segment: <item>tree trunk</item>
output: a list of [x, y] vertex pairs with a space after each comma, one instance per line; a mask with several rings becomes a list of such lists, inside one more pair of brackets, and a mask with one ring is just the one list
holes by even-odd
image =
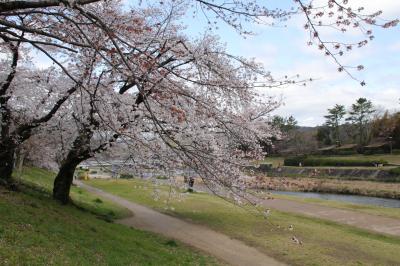
[[70, 200], [69, 196], [70, 190], [72, 183], [75, 170], [78, 164], [92, 157], [91, 153], [90, 142], [93, 133], [90, 129], [84, 128], [76, 138], [74, 141], [72, 146], [68, 153], [66, 158], [61, 164], [61, 166], [54, 182], [53, 193], [53, 198], [59, 201], [63, 204], [67, 204]]
[[21, 175], [23, 170], [24, 163], [25, 157], [25, 152], [21, 152], [20, 150], [19, 154], [17, 168], [19, 175]]
[[57, 200], [63, 204], [67, 204], [70, 200], [69, 196], [75, 170], [75, 169], [80, 162], [79, 160], [69, 161], [67, 158], [62, 164], [56, 177], [54, 182], [53, 193], [53, 197], [56, 201]]
[[194, 181], [194, 177], [189, 177], [188, 184], [188, 192], [193, 192]]
[[15, 159], [14, 160], [14, 155], [16, 148], [16, 146], [11, 143], [5, 144], [4, 143], [0, 143], [0, 184], [9, 188], [14, 188], [14, 184], [12, 179], [12, 175]]

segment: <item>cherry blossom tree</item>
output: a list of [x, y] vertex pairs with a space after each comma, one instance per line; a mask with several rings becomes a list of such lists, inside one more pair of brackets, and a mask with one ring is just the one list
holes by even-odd
[[[0, 71], [4, 81], [1, 83], [0, 100], [1, 127], [0, 150], [0, 163], [1, 183], [8, 186], [13, 186], [11, 178], [12, 171], [14, 164], [14, 154], [19, 145], [30, 137], [32, 131], [40, 125], [50, 120], [72, 92], [76, 90], [77, 86], [75, 83], [71, 82], [53, 68], [43, 71], [31, 67], [23, 57], [24, 50], [19, 47], [20, 43], [13, 44], [5, 38], [5, 45], [9, 52], [12, 58], [6, 56], [2, 63], [3, 68]], [[70, 88], [58, 84], [70, 85]]]
[[[246, 25], [261, 23], [273, 25], [277, 23], [286, 21], [295, 15], [302, 15], [305, 20], [304, 28], [310, 35], [309, 45], [315, 45], [327, 55], [331, 57], [338, 66], [339, 71], [347, 73], [351, 77], [357, 80], [351, 69], [363, 70], [363, 66], [344, 66], [338, 58], [356, 47], [363, 47], [374, 38], [371, 26], [377, 26], [387, 28], [398, 25], [398, 20], [385, 21], [379, 18], [383, 12], [377, 11], [371, 14], [365, 13], [363, 7], [353, 7], [350, 0], [324, 0], [314, 1], [300, 0], [290, 1], [288, 10], [276, 9], [270, 4], [265, 4], [261, 1], [235, 1], [231, 2], [219, 1], [196, 0], [176, 1], [139, 1], [139, 6], [134, 6], [131, 10], [133, 17], [142, 2], [148, 2], [152, 9], [178, 9], [180, 13], [192, 12], [198, 15], [202, 15], [207, 19], [211, 29], [221, 23], [226, 23], [242, 34], [249, 34]], [[112, 46], [115, 50], [115, 55], [119, 55], [125, 65], [130, 62], [124, 46], [130, 44], [123, 39], [126, 31], [136, 31], [142, 33], [142, 19], [132, 20], [124, 25], [121, 21], [128, 22], [126, 16], [122, 17], [121, 12], [123, 3], [116, 1], [84, 0], [67, 1], [55, 0], [38, 1], [34, 0], [18, 1], [4, 1], [0, 3], [0, 34], [12, 39], [29, 43], [41, 52], [46, 53], [43, 47], [57, 47], [72, 51], [78, 47], [91, 47], [97, 50], [100, 55], [110, 51]], [[343, 36], [336, 40], [326, 40], [323, 33], [326, 28], [341, 32], [346, 32], [355, 28], [361, 33], [363, 38], [356, 42], [348, 42]], [[95, 31], [104, 33], [101, 39], [92, 39], [88, 33]], [[151, 31], [153, 27], [145, 29]], [[366, 82], [361, 81], [362, 86]]]
[[[92, 0], [64, 1], [48, 0], [44, 1], [23, 0], [0, 3], [0, 34], [2, 51], [8, 53], [7, 69], [1, 70], [4, 75], [0, 97], [2, 126], [0, 174], [3, 180], [10, 180], [15, 148], [30, 136], [33, 129], [48, 122], [53, 118], [62, 118], [60, 108], [73, 111], [68, 119], [75, 124], [70, 134], [65, 128], [61, 133], [69, 135], [59, 174], [56, 179], [54, 194], [57, 199], [67, 203], [73, 172], [78, 163], [105, 149], [118, 137], [134, 152], [129, 156], [138, 164], [170, 169], [188, 166], [196, 171], [210, 188], [218, 194], [218, 188], [229, 187], [233, 197], [242, 196], [245, 177], [241, 168], [253, 160], [264, 156], [258, 141], [274, 134], [266, 120], [269, 114], [278, 104], [272, 99], [262, 99], [255, 88], [278, 86], [299, 82], [286, 77], [281, 80], [275, 79], [255, 61], [229, 54], [213, 35], [207, 34], [196, 40], [191, 39], [183, 34], [179, 21], [184, 14], [193, 10], [202, 10], [211, 24], [226, 23], [242, 34], [248, 34], [247, 23], [269, 23], [273, 21], [283, 22], [294, 15], [303, 15], [306, 21], [305, 28], [310, 35], [309, 45], [316, 45], [338, 65], [338, 69], [355, 78], [350, 67], [342, 65], [338, 58], [356, 46], [362, 47], [367, 43], [364, 39], [355, 44], [344, 41], [327, 41], [322, 37], [321, 28], [329, 27], [343, 32], [355, 26], [370, 41], [373, 33], [365, 28], [374, 25], [386, 28], [397, 25], [397, 21], [390, 21], [380, 24], [376, 20], [380, 12], [368, 15], [362, 14], [362, 8], [354, 10], [346, 6], [348, 1], [324, 0], [321, 5], [314, 6], [312, 1], [293, 1], [293, 8], [288, 11], [271, 9], [254, 1], [206, 1], [198, 0], [176, 1], [172, 0], [144, 6], [124, 7], [120, 1], [100, 1]], [[25, 70], [18, 68], [20, 47], [27, 47], [44, 55], [52, 61], [57, 68], [57, 84], [46, 85], [43, 93], [52, 99], [45, 99], [39, 115], [35, 115], [26, 123], [10, 117], [15, 116], [14, 108], [30, 109], [34, 101], [27, 103], [19, 102], [16, 91], [30, 95], [32, 87], [25, 84], [32, 79], [22, 77]], [[47, 69], [40, 75], [41, 85], [46, 79]], [[101, 134], [108, 135], [100, 142], [96, 142]], [[117, 97], [115, 91], [122, 95]]]
[[[113, 85], [113, 73], [99, 75], [95, 88], [86, 85], [84, 90], [90, 97], [84, 100], [82, 94], [76, 102], [78, 110], [73, 112], [75, 122], [80, 121], [73, 138], [67, 138], [74, 140], [69, 146], [67, 155], [56, 178], [53, 196], [65, 204], [68, 200], [68, 194], [75, 168], [79, 163], [106, 149], [117, 138], [121, 138], [133, 152], [127, 154], [138, 166], [148, 168], [177, 169], [191, 167], [213, 188], [223, 185], [227, 186], [238, 182], [243, 176], [239, 168], [255, 158], [261, 158], [263, 153], [258, 141], [262, 135], [271, 134], [266, 123], [261, 120], [279, 105], [273, 99], [261, 100], [253, 89], [257, 76], [263, 73], [262, 69], [251, 61], [239, 60], [227, 55], [214, 37], [207, 36], [193, 43], [188, 41], [169, 50], [168, 58], [175, 63], [166, 72], [148, 67], [138, 69], [139, 80], [134, 84], [125, 83], [119, 90], [129, 90], [123, 95], [116, 96], [114, 90], [110, 89]], [[110, 138], [101, 138], [102, 142], [95, 138], [96, 134], [113, 132]], [[82, 107], [81, 101], [90, 108], [86, 112]], [[78, 114], [87, 117], [78, 119]], [[245, 145], [245, 150], [239, 149]]]

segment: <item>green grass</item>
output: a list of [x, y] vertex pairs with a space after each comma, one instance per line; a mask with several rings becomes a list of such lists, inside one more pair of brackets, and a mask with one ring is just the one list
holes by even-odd
[[331, 207], [365, 213], [386, 217], [395, 218], [400, 219], [400, 208], [389, 208], [379, 207], [371, 205], [357, 204], [343, 202], [331, 200], [327, 200], [310, 198], [306, 198], [289, 195], [282, 195], [274, 194], [274, 198], [285, 199], [292, 200], [298, 202], [311, 203]]
[[217, 263], [214, 259], [204, 256], [173, 240], [161, 237], [154, 234], [129, 228], [125, 226], [107, 222], [72, 205], [63, 206], [52, 200], [48, 194], [42, 191], [34, 190], [25, 187], [23, 192], [11, 192], [0, 188], [0, 265], [213, 265]]
[[[91, 212], [107, 220], [112, 220], [127, 217], [133, 215], [129, 210], [118, 205], [108, 200], [94, 195], [90, 193], [83, 189], [73, 186], [71, 189], [71, 198], [74, 204], [79, 207]], [[45, 191], [49, 193], [51, 192], [53, 186], [53, 182], [56, 174], [52, 172], [43, 169], [31, 167], [29, 168], [24, 168], [19, 178], [26, 184], [31, 184], [41, 188]]]
[[[292, 265], [400, 265], [400, 238], [386, 236], [320, 219], [311, 218], [273, 210], [268, 220], [247, 210], [238, 207], [216, 197], [203, 193], [188, 193], [182, 202], [179, 198], [168, 198], [168, 191], [167, 187], [161, 187], [160, 199], [155, 202], [152, 196], [152, 185], [143, 181], [135, 180], [94, 180], [87, 183], [127, 199], [188, 220], [197, 223], [208, 226], [213, 229], [224, 233], [234, 238], [242, 240], [271, 256]], [[290, 239], [294, 236], [302, 241], [302, 245], [296, 244]], [[293, 231], [289, 230], [290, 225], [295, 226]]]

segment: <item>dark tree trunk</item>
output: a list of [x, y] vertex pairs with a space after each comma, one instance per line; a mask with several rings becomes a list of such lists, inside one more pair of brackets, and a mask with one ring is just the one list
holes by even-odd
[[12, 175], [14, 164], [15, 158], [14, 160], [14, 155], [16, 148], [15, 144], [10, 143], [4, 144], [5, 143], [0, 143], [0, 184], [9, 188], [13, 188], [14, 184], [12, 179]]
[[75, 170], [76, 166], [80, 163], [80, 160], [73, 160], [69, 161], [67, 158], [62, 164], [56, 177], [54, 182], [53, 193], [53, 198], [57, 200], [63, 204], [67, 204], [70, 200], [69, 196]]
[[90, 146], [90, 142], [94, 132], [87, 128], [83, 128], [80, 133], [75, 139], [71, 148], [68, 153], [66, 159], [62, 163], [54, 182], [53, 193], [53, 198], [57, 200], [63, 204], [67, 204], [70, 200], [69, 196], [70, 190], [72, 183], [75, 170], [78, 164], [85, 160], [89, 159], [92, 155]]
[[8, 100], [10, 99], [10, 95], [8, 95], [8, 91], [13, 80], [15, 76], [18, 62], [19, 55], [18, 50], [20, 42], [14, 43], [9, 40], [8, 37], [3, 36], [2, 38], [4, 42], [8, 45], [12, 53], [12, 60], [11, 67], [6, 79], [2, 84], [0, 88], [0, 184], [10, 188], [14, 187], [12, 180], [12, 173], [14, 165], [14, 154], [17, 147], [16, 142], [10, 138], [11, 112], [8, 106]]
[[6, 105], [6, 101], [4, 97], [0, 97], [0, 114], [1, 112], [0, 120], [0, 133], [1, 131], [0, 138], [0, 184], [7, 186], [12, 185], [12, 173], [14, 165], [14, 155], [17, 148], [17, 144], [13, 141], [10, 135], [10, 112]]
[[194, 180], [193, 176], [192, 178], [191, 176], [188, 181], [188, 185], [189, 189], [188, 187], [188, 192], [193, 192]]

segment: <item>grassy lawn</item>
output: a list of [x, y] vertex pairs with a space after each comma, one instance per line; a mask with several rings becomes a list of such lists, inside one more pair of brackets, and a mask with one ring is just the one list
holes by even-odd
[[51, 199], [48, 193], [41, 191], [25, 188], [23, 192], [11, 192], [0, 188], [0, 265], [215, 265], [217, 262], [211, 258], [200, 254], [185, 246], [172, 240], [161, 237], [154, 234], [129, 228], [124, 226], [107, 222], [90, 213], [77, 208], [72, 205], [62, 206]]
[[292, 200], [298, 202], [311, 203], [331, 207], [348, 210], [364, 213], [387, 217], [396, 218], [400, 219], [400, 208], [389, 208], [379, 207], [371, 205], [366, 205], [349, 203], [337, 201], [309, 198], [305, 198], [289, 195], [282, 195], [274, 194], [274, 198], [283, 199], [287, 199]]
[[[216, 197], [203, 193], [186, 194], [183, 198], [177, 197], [169, 197], [168, 187], [160, 187], [159, 198], [156, 202], [152, 195], [153, 189], [150, 183], [138, 180], [94, 180], [87, 183], [127, 199], [191, 221], [197, 223], [202, 224], [235, 238], [240, 239], [257, 248], [269, 255], [292, 265], [400, 265], [400, 239], [393, 237], [372, 233], [359, 229], [319, 219], [311, 218], [273, 210], [270, 217], [266, 220], [255, 212], [247, 209], [234, 206]], [[292, 240], [293, 236], [302, 241], [301, 245], [296, 243]], [[290, 230], [290, 225], [293, 225], [294, 230]]]

